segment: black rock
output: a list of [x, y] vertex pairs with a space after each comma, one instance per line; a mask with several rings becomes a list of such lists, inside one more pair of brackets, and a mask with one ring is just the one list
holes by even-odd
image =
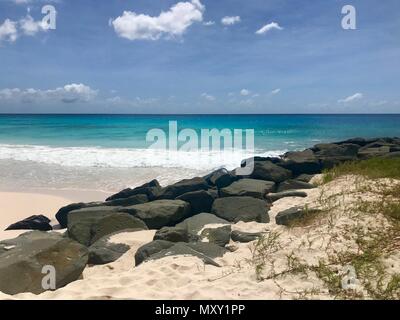
[[79, 279], [88, 261], [88, 253], [87, 248], [78, 243], [55, 232], [49, 232], [33, 231], [25, 233], [14, 239], [6, 240], [0, 242], [0, 291], [6, 294], [14, 295], [19, 293], [30, 292], [36, 294], [40, 294], [46, 290], [42, 285], [42, 281], [46, 274], [43, 274], [44, 267], [51, 266], [55, 268], [56, 276], [56, 290], [74, 281]]
[[222, 219], [218, 217], [213, 214], [207, 213], [202, 213], [191, 217], [176, 225], [177, 228], [185, 229], [188, 233], [189, 241], [195, 242], [200, 240], [199, 232], [207, 225], [228, 225], [231, 223], [226, 220]]
[[223, 247], [229, 243], [231, 234], [231, 225], [226, 225], [228, 226], [224, 226], [216, 228], [208, 228], [203, 230], [201, 234], [201, 239], [207, 239], [209, 243], [212, 243], [217, 245]]
[[278, 183], [291, 178], [292, 174], [291, 171], [284, 168], [269, 161], [261, 161], [263, 162], [256, 161], [254, 164], [254, 168], [253, 172], [250, 176], [251, 178], [276, 182]]
[[69, 237], [88, 247], [101, 238], [105, 236], [121, 230], [130, 229], [146, 230], [147, 228], [144, 222], [139, 219], [128, 214], [129, 213], [118, 212], [119, 207], [92, 207], [72, 211], [69, 213], [68, 224], [68, 233]]
[[117, 260], [131, 248], [128, 245], [120, 243], [115, 243], [109, 242], [111, 237], [122, 232], [134, 232], [136, 229], [126, 229], [128, 230], [119, 231], [115, 233], [106, 236], [98, 240], [93, 244], [89, 248], [89, 257], [88, 264], [97, 265], [101, 265], [111, 263]]
[[259, 239], [262, 235], [262, 233], [249, 233], [237, 231], [232, 231], [231, 235], [231, 239], [236, 242], [246, 243], [254, 241]]
[[144, 184], [143, 185], [133, 189], [129, 188], [123, 190], [107, 198], [106, 201], [110, 201], [112, 200], [129, 198], [129, 197], [140, 194], [145, 194], [148, 198], [150, 201], [155, 199], [158, 195], [158, 194], [161, 189], [161, 188], [157, 180], [153, 180], [149, 182]]
[[286, 153], [283, 157], [284, 162], [279, 164], [281, 166], [291, 171], [292, 171], [293, 175], [308, 174], [315, 174], [321, 172], [321, 166], [319, 160], [315, 156], [312, 150], [308, 149], [302, 151], [298, 151], [290, 152]]
[[112, 200], [101, 203], [101, 205], [110, 206], [124, 206], [122, 207], [145, 203], [149, 201], [148, 196], [145, 194], [138, 194], [128, 197], [129, 198], [124, 198]]
[[269, 208], [267, 205], [266, 201], [265, 201], [251, 197], [230, 197], [224, 198], [216, 199], [213, 205], [212, 213], [221, 218], [231, 222], [236, 222], [240, 221], [249, 222], [254, 221], [266, 223], [269, 222], [269, 218], [268, 213]]
[[310, 189], [315, 188], [315, 186], [311, 184], [302, 181], [296, 180], [288, 180], [279, 184], [277, 191], [279, 193], [289, 190]]
[[238, 179], [238, 177], [232, 173], [225, 169], [220, 169], [215, 171], [204, 177], [204, 178], [208, 184], [212, 186], [216, 186], [218, 188], [223, 188], [228, 186]]
[[294, 179], [296, 180], [305, 182], [309, 183], [311, 180], [315, 175], [306, 174], [302, 174], [298, 176]]
[[187, 231], [185, 228], [173, 227], [164, 227], [159, 230], [156, 233], [153, 239], [154, 240], [162, 240], [172, 242], [188, 242], [189, 240], [189, 236]]
[[57, 212], [55, 216], [59, 223], [62, 228], [66, 228], [68, 224], [68, 216], [69, 212], [83, 208], [88, 204], [82, 203], [74, 203], [63, 207]]
[[173, 226], [178, 223], [189, 217], [191, 214], [190, 204], [181, 200], [157, 200], [150, 202], [146, 203], [127, 207], [120, 208], [119, 211], [128, 213], [136, 217], [145, 222], [149, 229], [159, 229], [165, 226]]
[[174, 199], [186, 193], [191, 192], [202, 190], [206, 190], [210, 188], [205, 179], [203, 178], [198, 177], [190, 179], [186, 179], [169, 186], [163, 188], [158, 196], [158, 199]]
[[50, 224], [50, 219], [42, 215], [33, 215], [23, 220], [13, 224], [9, 226], [6, 230], [32, 230], [47, 231], [52, 230], [52, 226]]
[[298, 220], [302, 219], [308, 214], [320, 212], [320, 210], [314, 209], [306, 209], [302, 207], [298, 207], [296, 206], [280, 212], [276, 215], [275, 220], [276, 218], [276, 224], [288, 226], [295, 221]]
[[214, 197], [209, 191], [202, 190], [198, 190], [200, 191], [195, 191], [186, 193], [176, 198], [177, 200], [181, 200], [189, 203], [191, 208], [191, 212], [192, 214], [196, 214], [204, 212], [210, 212], [211, 210], [212, 205], [215, 199], [215, 195]]
[[334, 143], [338, 145], [347, 144], [355, 144], [360, 146], [360, 147], [364, 146], [370, 142], [370, 141], [363, 138], [353, 138], [344, 141], [336, 142]]
[[314, 154], [321, 164], [321, 169], [329, 169], [343, 162], [348, 161], [357, 160], [357, 156], [360, 146], [356, 144], [343, 144], [339, 145], [335, 144], [319, 144], [313, 147]]
[[275, 188], [275, 183], [271, 181], [258, 180], [254, 179], [242, 179], [235, 182], [231, 184], [231, 185], [220, 190], [220, 197], [244, 196], [248, 196], [261, 199], [264, 199], [265, 194], [272, 192]]
[[290, 191], [285, 191], [277, 193], [271, 193], [267, 195], [266, 194], [266, 199], [270, 202], [274, 202], [280, 199], [287, 197], [307, 197], [307, 193], [306, 193], [302, 191], [292, 191], [288, 190]]
[[62, 228], [66, 228], [68, 224], [68, 214], [72, 211], [80, 209], [96, 207], [109, 207], [130, 206], [140, 204], [148, 202], [148, 197], [144, 194], [138, 194], [129, 197], [106, 201], [107, 202], [100, 202], [78, 203], [74, 203], [66, 206], [62, 208], [57, 212], [56, 217], [59, 223]]
[[159, 252], [152, 255], [147, 259], [152, 260], [160, 259], [171, 256], [185, 255], [186, 256], [194, 256], [200, 258], [205, 264], [209, 264], [217, 267], [221, 266], [213, 260], [213, 258], [220, 257], [224, 255], [227, 251], [227, 250], [217, 245], [210, 243], [177, 243], [172, 246]]
[[175, 243], [167, 241], [161, 240], [155, 240], [140, 247], [137, 251], [135, 255], [135, 265], [137, 266], [146, 260], [152, 255], [157, 253], [165, 249], [172, 247]]

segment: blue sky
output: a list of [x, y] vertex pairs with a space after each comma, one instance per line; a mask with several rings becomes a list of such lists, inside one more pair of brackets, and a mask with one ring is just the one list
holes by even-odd
[[[15, 113], [288, 113], [400, 113], [400, 2], [396, 0], [300, 0], [41, 0], [0, 0], [0, 112]], [[343, 6], [350, 4], [356, 8], [357, 30], [344, 30], [341, 25]], [[48, 30], [42, 26], [42, 6], [52, 4], [57, 9], [56, 30]]]

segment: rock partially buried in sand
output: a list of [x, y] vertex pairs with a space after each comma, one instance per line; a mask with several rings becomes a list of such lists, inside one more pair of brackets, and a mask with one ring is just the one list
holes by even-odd
[[56, 289], [60, 288], [70, 283], [79, 279], [88, 261], [88, 252], [86, 248], [77, 242], [62, 236], [61, 234], [50, 232], [32, 231], [21, 235], [17, 238], [0, 242], [0, 291], [4, 293], [12, 295], [25, 292], [30, 292], [38, 295], [46, 290], [42, 286], [42, 279], [47, 275], [42, 273], [43, 267], [47, 266], [51, 266], [55, 268], [56, 284]]
[[143, 262], [147, 259], [152, 255], [157, 253], [165, 249], [172, 247], [175, 243], [169, 241], [159, 240], [155, 240], [142, 246], [138, 249], [135, 255], [135, 265], [137, 266]]
[[122, 230], [106, 236], [100, 239], [93, 244], [89, 248], [89, 259], [88, 264], [96, 265], [100, 265], [107, 264], [113, 262], [117, 260], [131, 248], [127, 245], [122, 243], [114, 243], [110, 242], [110, 238], [115, 235], [125, 232], [131, 232], [140, 231], [137, 229], [128, 229], [126, 230]]
[[222, 198], [215, 200], [214, 205], [213, 203], [212, 213], [221, 218], [235, 223], [240, 221], [249, 222], [254, 221], [264, 223], [269, 223], [268, 208], [266, 201], [250, 197], [229, 197], [227, 198]]
[[321, 210], [315, 209], [309, 209], [297, 206], [285, 210], [278, 213], [275, 218], [276, 220], [276, 224], [281, 225], [290, 226], [291, 224], [304, 218], [309, 214], [315, 214], [321, 212]]
[[145, 222], [145, 223], [149, 229], [159, 229], [165, 226], [172, 226], [190, 216], [191, 212], [190, 209], [190, 205], [186, 202], [179, 200], [158, 200], [142, 204], [128, 207], [120, 208], [120, 211], [128, 213], [136, 217]]
[[235, 230], [231, 234], [231, 239], [235, 242], [247, 243], [250, 242], [257, 240], [262, 236], [262, 233], [251, 233], [243, 232]]
[[302, 174], [298, 176], [294, 179], [296, 180], [309, 183], [315, 175], [307, 174]]
[[166, 187], [162, 189], [157, 199], [174, 199], [186, 193], [191, 192], [202, 190], [206, 190], [210, 188], [210, 187], [207, 183], [204, 178], [197, 177], [195, 178], [182, 180], [172, 185]]
[[288, 197], [307, 197], [307, 193], [302, 191], [292, 191], [288, 190], [290, 191], [285, 191], [277, 193], [271, 193], [267, 195], [266, 194], [266, 199], [271, 203], [283, 198]]
[[208, 228], [203, 230], [201, 234], [201, 238], [202, 242], [207, 242], [215, 244], [219, 246], [224, 247], [229, 243], [231, 234], [231, 225], [226, 225], [228, 226], [224, 226], [216, 228]]
[[154, 240], [161, 240], [173, 242], [188, 242], [189, 240], [189, 236], [187, 231], [185, 228], [173, 227], [164, 227], [159, 230], [156, 233], [153, 239]]
[[229, 251], [215, 244], [209, 243], [177, 243], [172, 246], [150, 256], [147, 260], [155, 260], [160, 259], [171, 256], [178, 256], [182, 255], [187, 256], [192, 256], [200, 258], [205, 264], [209, 264], [217, 267], [221, 266], [212, 259], [214, 258], [221, 257]]
[[277, 191], [279, 193], [290, 190], [312, 189], [317, 187], [313, 185], [312, 184], [297, 180], [288, 180], [279, 184]]
[[42, 215], [33, 215], [23, 220], [13, 224], [9, 226], [6, 230], [30, 230], [47, 231], [52, 230], [52, 226], [50, 224], [50, 219]]
[[68, 232], [69, 237], [88, 247], [104, 236], [111, 234], [115, 232], [129, 228], [135, 229], [146, 230], [147, 228], [144, 222], [139, 219], [132, 216], [126, 213], [116, 211], [120, 208], [106, 207], [93, 207], [73, 211], [69, 213]]
[[191, 217], [176, 225], [177, 228], [181, 228], [186, 230], [188, 234], [189, 241], [199, 241], [200, 235], [199, 234], [206, 225], [228, 225], [231, 223], [224, 219], [218, 217], [213, 214], [207, 213], [202, 213]]
[[184, 194], [176, 198], [176, 200], [181, 200], [189, 203], [191, 208], [191, 213], [193, 214], [197, 214], [203, 212], [210, 212], [213, 203], [215, 199], [215, 198], [210, 192], [203, 190], [198, 190], [200, 191], [195, 191], [187, 193]]
[[243, 196], [247, 196], [256, 198], [263, 199], [265, 194], [273, 191], [275, 187], [275, 183], [271, 181], [267, 181], [252, 179], [243, 179], [233, 183], [229, 186], [220, 190], [221, 197]]

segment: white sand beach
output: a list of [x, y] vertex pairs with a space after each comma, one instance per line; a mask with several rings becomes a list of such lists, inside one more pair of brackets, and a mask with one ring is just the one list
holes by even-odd
[[55, 215], [59, 208], [74, 202], [87, 201], [102, 201], [108, 195], [100, 192], [63, 190], [46, 190], [42, 193], [26, 192], [0, 192], [0, 240], [3, 240], [13, 238], [26, 231], [13, 230], [11, 231], [4, 231], [8, 226], [16, 222], [24, 219], [32, 215], [44, 215], [52, 220], [52, 224], [56, 224]]
[[[374, 232], [384, 232], [389, 226], [385, 217], [378, 212], [374, 215], [362, 214], [354, 214], [349, 208], [361, 197], [374, 199], [374, 194], [366, 192], [360, 193], [358, 179], [354, 177], [344, 177], [314, 189], [304, 190], [309, 195], [305, 198], [285, 198], [275, 202], [270, 212], [271, 222], [267, 224], [238, 222], [231, 229], [249, 232], [265, 232], [264, 249], [260, 252], [255, 243], [229, 243], [233, 251], [216, 260], [222, 267], [206, 265], [198, 258], [187, 256], [175, 256], [147, 262], [135, 267], [134, 258], [135, 253], [140, 246], [151, 241], [155, 231], [143, 231], [118, 234], [112, 238], [113, 242], [127, 244], [132, 248], [118, 260], [107, 265], [87, 267], [83, 274], [83, 278], [53, 292], [49, 291], [38, 295], [27, 293], [10, 296], [1, 294], [0, 299], [186, 299], [334, 299], [334, 294], [330, 291], [329, 282], [320, 273], [319, 267], [324, 260], [328, 267], [332, 257], [359, 250], [357, 243], [360, 234], [349, 230], [363, 230], [366, 234]], [[283, 209], [298, 205], [307, 205], [311, 208], [329, 205], [327, 199], [338, 199], [338, 207], [307, 225], [290, 228], [275, 224], [275, 215]], [[387, 273], [391, 274], [400, 268], [400, 250], [388, 251], [383, 261]], [[346, 266], [338, 263], [333, 269], [337, 275], [345, 277], [347, 271]], [[53, 205], [63, 204], [64, 199], [53, 198]], [[354, 289], [366, 294], [365, 288], [358, 288], [356, 283]], [[271, 241], [272, 235], [276, 235], [276, 241]]]

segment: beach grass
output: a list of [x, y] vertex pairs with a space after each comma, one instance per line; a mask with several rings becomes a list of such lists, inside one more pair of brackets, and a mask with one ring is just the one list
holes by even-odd
[[369, 179], [376, 179], [387, 178], [400, 179], [400, 157], [395, 158], [373, 158], [366, 160], [347, 162], [334, 167], [334, 168], [323, 171], [323, 183], [328, 183], [339, 177], [346, 175], [355, 175], [362, 176]]

